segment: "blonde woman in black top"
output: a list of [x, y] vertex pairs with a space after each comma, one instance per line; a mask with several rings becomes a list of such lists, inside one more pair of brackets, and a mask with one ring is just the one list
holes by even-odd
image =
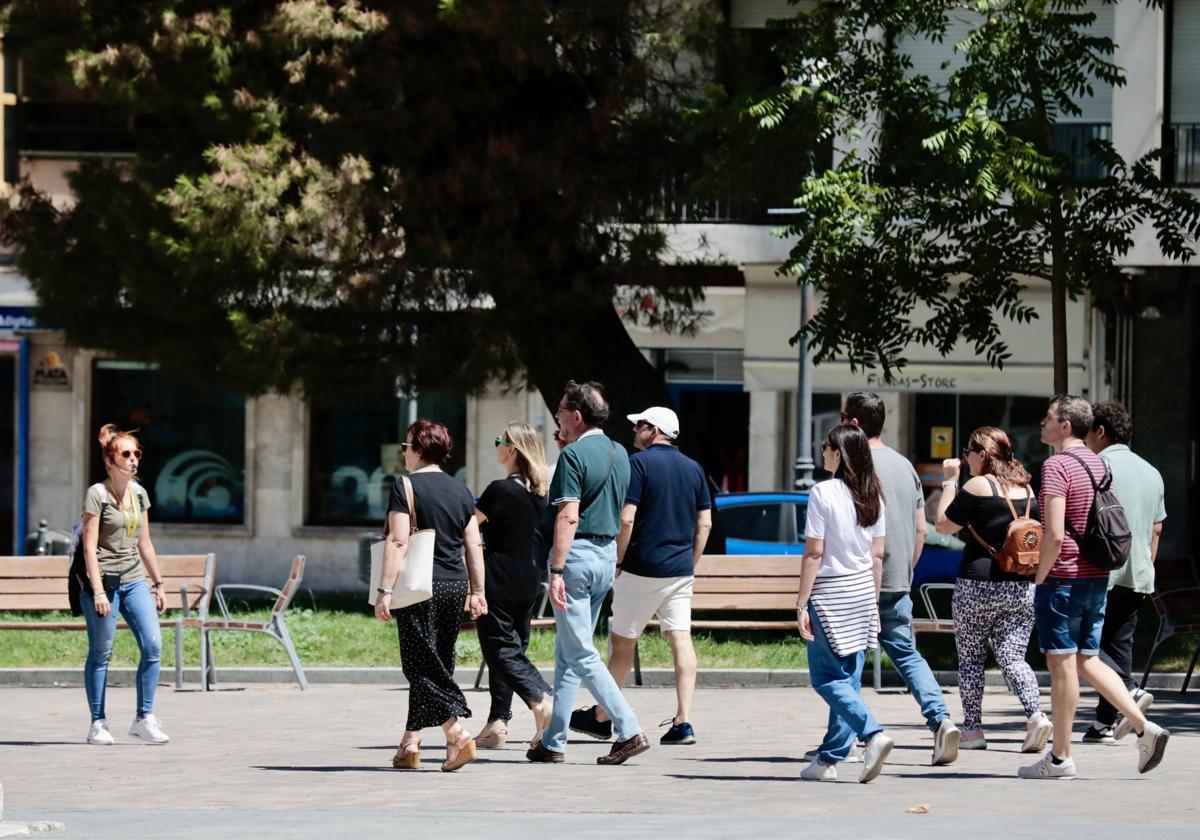
[[484, 538], [485, 584], [489, 612], [476, 622], [480, 643], [489, 671], [490, 710], [487, 723], [477, 738], [478, 747], [499, 748], [507, 739], [513, 693], [517, 694], [533, 712], [535, 728], [531, 745], [539, 739], [553, 709], [549, 686], [527, 656], [531, 620], [542, 595], [547, 570], [532, 554], [533, 533], [547, 506], [546, 496], [549, 480], [542, 442], [535, 429], [525, 423], [512, 420], [495, 439], [497, 460], [508, 477], [492, 482], [477, 501], [475, 515]]
[[[959, 665], [959, 690], [964, 717], [960, 749], [987, 749], [987, 741], [982, 729], [982, 701], [987, 650], [990, 645], [1010, 687], [1022, 703], [1028, 720], [1022, 752], [1040, 752], [1053, 728], [1041, 709], [1038, 682], [1025, 657], [1034, 620], [1034, 578], [1003, 572], [988, 549], [1003, 545], [1015, 510], [1036, 520], [1039, 512], [1027, 470], [1015, 459], [1008, 434], [990, 425], [973, 431], [961, 458], [943, 461], [944, 482], [935, 523], [937, 532], [951, 535], [967, 527], [975, 530], [964, 535], [965, 546], [952, 600]], [[962, 460], [968, 464], [972, 477], [958, 489]]]

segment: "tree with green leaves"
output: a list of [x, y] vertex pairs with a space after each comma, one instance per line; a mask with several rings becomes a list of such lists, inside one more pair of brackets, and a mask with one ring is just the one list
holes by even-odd
[[661, 199], [660, 159], [668, 146], [679, 163], [703, 163], [688, 138], [679, 103], [702, 95], [717, 20], [711, 4], [697, 0], [421, 0], [248, 0], [234, 4], [201, 0], [9, 0], [0, 17], [6, 51], [22, 57], [28, 78], [40, 74], [125, 110], [134, 127], [128, 157], [83, 161], [69, 180], [76, 200], [63, 209], [26, 184], [0, 221], [3, 237], [37, 291], [42, 316], [76, 343], [162, 364], [164, 369], [254, 392], [299, 386], [309, 400], [336, 399], [345, 394], [389, 393], [398, 381], [417, 391], [478, 390], [491, 380], [533, 384], [552, 405], [568, 377], [607, 384], [617, 415], [666, 399], [663, 377], [633, 344], [622, 318], [677, 332], [696, 328], [701, 289], [672, 270], [660, 226], [615, 222]]
[[[785, 269], [824, 292], [823, 304], [806, 329], [817, 361], [846, 356], [853, 367], [881, 368], [888, 378], [905, 365], [905, 348], [925, 344], [945, 354], [961, 341], [999, 367], [1010, 354], [999, 332], [1002, 318], [1026, 322], [1038, 316], [1021, 296], [1028, 283], [1051, 285], [1055, 393], [1067, 390], [1066, 300], [1088, 292], [1101, 300], [1125, 281], [1119, 260], [1130, 251], [1138, 227], [1151, 226], [1164, 257], [1186, 261], [1194, 255], [1200, 228], [1200, 200], [1162, 181], [1157, 150], [1129, 163], [1104, 139], [1092, 139], [1083, 155], [1066, 153], [1055, 144], [1055, 128], [1065, 117], [1081, 114], [1080, 103], [1100, 83], [1123, 85], [1112, 39], [1091, 29], [1096, 16], [1086, 0], [829, 0], [782, 24], [789, 34], [781, 53], [791, 77], [788, 84], [752, 109], [767, 130], [799, 103], [815, 103], [823, 132], [848, 148], [838, 166], [807, 179], [795, 202], [802, 213], [787, 233], [798, 238]], [[950, 15], [970, 20], [969, 33], [952, 46], [959, 60], [945, 64], [946, 80], [915, 73], [905, 39], [945, 41]], [[933, 314], [921, 324], [911, 318], [917, 303], [927, 304]]]

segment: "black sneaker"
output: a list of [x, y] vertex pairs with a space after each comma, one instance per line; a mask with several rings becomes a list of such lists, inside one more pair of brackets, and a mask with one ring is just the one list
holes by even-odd
[[673, 720], [666, 722], [671, 724], [670, 728], [660, 739], [660, 745], [691, 745], [696, 743], [696, 739], [693, 727], [690, 723], [686, 722], [675, 724]]
[[534, 763], [564, 763], [564, 753], [553, 751], [547, 748], [539, 741], [536, 745], [530, 748], [526, 753], [527, 760]]
[[1114, 734], [1113, 728], [1109, 726], [1104, 726], [1093, 723], [1085, 732], [1081, 739], [1083, 743], [1093, 744], [1116, 745], [1116, 740]]
[[569, 727], [571, 731], [587, 735], [599, 740], [607, 740], [612, 737], [612, 721], [599, 722], [596, 717], [596, 706], [590, 707], [573, 711], [571, 715]]

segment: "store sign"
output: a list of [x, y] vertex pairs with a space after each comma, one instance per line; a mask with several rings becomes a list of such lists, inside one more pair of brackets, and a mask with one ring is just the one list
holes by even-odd
[[0, 307], [0, 330], [7, 331], [16, 331], [37, 329], [37, 322], [32, 310], [25, 307]]
[[949, 459], [952, 455], [953, 431], [952, 427], [938, 426], [931, 427], [931, 434], [930, 453], [932, 458], [939, 459]]
[[45, 351], [35, 358], [32, 375], [32, 384], [36, 387], [49, 389], [70, 390], [70, 382], [67, 367], [58, 351]]
[[958, 389], [958, 376], [936, 376], [927, 374], [895, 376], [889, 384], [881, 373], [868, 373], [867, 378], [867, 386], [884, 389], [918, 391], [940, 391], [953, 392]]

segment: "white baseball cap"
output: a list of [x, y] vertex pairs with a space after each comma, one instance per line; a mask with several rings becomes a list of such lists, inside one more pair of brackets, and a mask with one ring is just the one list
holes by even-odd
[[678, 438], [679, 432], [679, 420], [674, 410], [665, 407], [656, 406], [646, 409], [643, 413], [627, 415], [630, 422], [636, 424], [643, 421], [658, 428], [661, 433], [672, 439]]

